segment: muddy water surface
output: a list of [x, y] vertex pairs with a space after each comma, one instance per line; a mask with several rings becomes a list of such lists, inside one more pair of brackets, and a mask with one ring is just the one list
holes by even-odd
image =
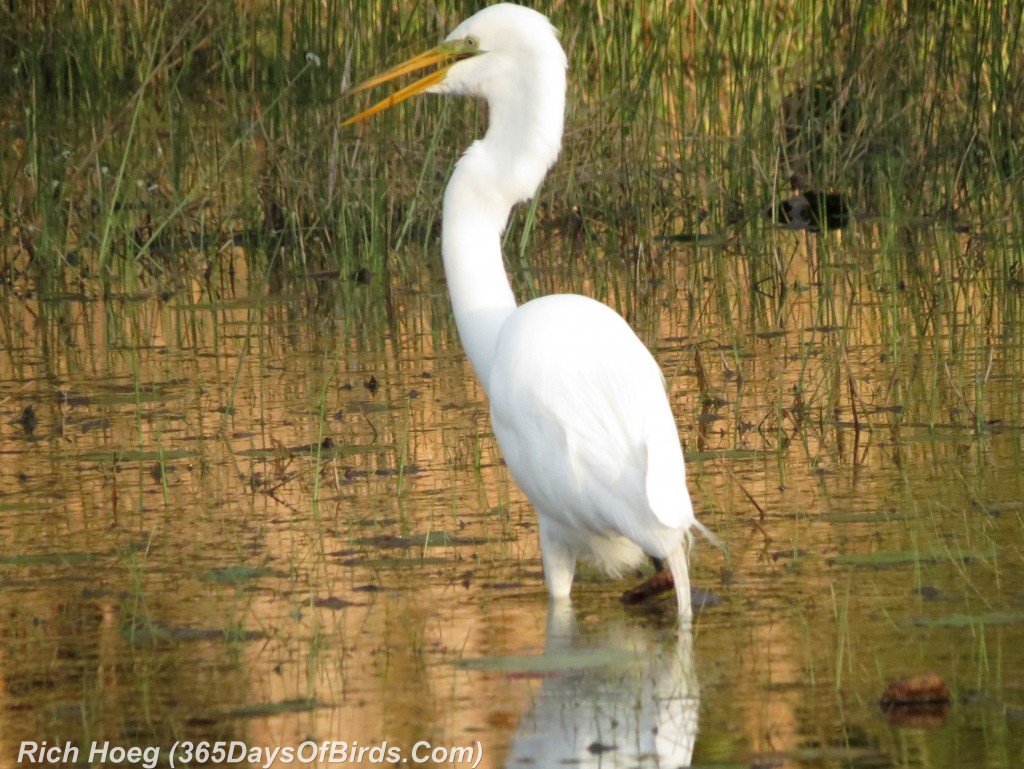
[[[617, 598], [629, 584], [581, 571], [572, 611], [549, 616], [533, 513], [505, 472], [491, 434], [485, 402], [456, 343], [437, 273], [364, 286], [335, 278], [300, 279], [277, 291], [224, 285], [124, 296], [41, 294], [10, 284], [0, 294], [4, 341], [0, 359], [0, 767], [27, 760], [98, 765], [98, 746], [146, 749], [195, 765], [272, 765], [418, 762], [502, 766], [1017, 767], [1024, 759], [1024, 332], [1019, 313], [969, 283], [952, 293], [960, 304], [923, 310], [912, 276], [889, 276], [870, 265], [880, 230], [863, 227], [859, 235], [813, 241], [800, 234], [772, 235], [779, 272], [765, 284], [732, 255], [684, 247], [665, 257], [674, 266], [617, 298], [666, 371], [687, 456], [691, 491], [703, 521], [729, 545], [727, 556], [699, 542], [692, 571], [701, 607], [691, 635], [675, 632], [671, 601], [625, 611]], [[878, 703], [889, 682], [930, 671], [943, 678], [951, 693], [950, 705], [883, 713]], [[44, 741], [62, 754], [23, 752]]]

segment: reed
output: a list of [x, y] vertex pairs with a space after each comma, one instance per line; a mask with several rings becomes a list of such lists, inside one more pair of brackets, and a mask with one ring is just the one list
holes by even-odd
[[[449, 168], [487, 119], [483, 106], [423, 97], [351, 129], [339, 124], [365, 104], [348, 86], [437, 40], [480, 4], [466, 0], [403, 4], [336, 0], [176, 3], [74, 0], [0, 7], [0, 274], [1, 437], [16, 472], [0, 468], [4, 583], [14, 603], [2, 642], [11, 663], [10, 712], [68, 719], [19, 695], [14, 684], [51, 684], [54, 703], [81, 685], [83, 714], [62, 730], [96, 738], [122, 734], [118, 687], [190, 739], [231, 720], [266, 676], [307, 706], [325, 691], [325, 717], [359, 697], [392, 714], [400, 691], [442, 691], [452, 644], [419, 615], [473, 621], [470, 654], [502, 653], [543, 609], [534, 517], [503, 471], [481, 396], [459, 350], [439, 263], [440, 199]], [[733, 742], [752, 712], [791, 714], [827, 739], [838, 723], [876, 737], [878, 691], [903, 665], [926, 665], [979, 690], [1003, 723], [1017, 664], [1024, 457], [1018, 435], [1024, 422], [1024, 158], [1024, 51], [1019, 13], [996, 0], [937, 3], [708, 3], [671, 0], [645, 3], [539, 3], [561, 30], [571, 64], [564, 152], [534, 202], [515, 211], [506, 233], [506, 260], [519, 296], [575, 290], [606, 300], [626, 315], [663, 365], [688, 458], [689, 484], [702, 519], [732, 543], [747, 537], [719, 581], [717, 555], [697, 555], [694, 578], [724, 599], [700, 617], [703, 745], [723, 737], [718, 763], [756, 760]], [[843, 193], [854, 218], [837, 232], [786, 231], [765, 215], [785, 197], [810, 189]], [[67, 655], [46, 608], [75, 618], [64, 635], [102, 640], [102, 652]], [[322, 721], [276, 723], [278, 733], [317, 734], [334, 727]], [[409, 728], [444, 740], [418, 700]], [[521, 720], [505, 702], [482, 739]], [[581, 627], [619, 610], [610, 597], [581, 615]], [[380, 542], [421, 535], [424, 546], [396, 553]], [[105, 564], [96, 586], [81, 584], [82, 562]], [[377, 660], [381, 704], [361, 677]], [[273, 643], [245, 652], [254, 623]], [[79, 666], [62, 683], [50, 677], [56, 661]], [[779, 736], [773, 760], [808, 735]], [[476, 707], [476, 691], [459, 689], [460, 707]], [[980, 715], [969, 697], [956, 712]], [[31, 404], [40, 426], [18, 415]], [[381, 391], [364, 387], [371, 370]]]
[[[545, 8], [561, 31], [570, 59], [569, 109], [563, 155], [534, 203], [515, 212], [506, 235], [507, 262], [520, 297], [573, 289], [602, 298], [624, 313], [667, 366], [682, 425], [711, 424], [687, 449], [773, 452], [780, 479], [792, 446], [818, 469], [859, 460], [868, 433], [898, 440], [909, 430], [965, 429], [981, 438], [1024, 419], [1021, 230], [1021, 24], [1000, 2], [951, 2], [939, 9], [856, 3], [833, 9], [811, 2], [711, 7], [687, 2]], [[0, 10], [5, 29], [0, 80], [12, 97], [0, 123], [0, 221], [6, 241], [0, 256], [0, 328], [8, 341], [18, 337], [17, 306], [7, 286], [24, 285], [40, 296], [104, 298], [107, 315], [130, 318], [120, 297], [158, 295], [172, 307], [165, 319], [183, 346], [198, 346], [203, 332], [194, 305], [250, 297], [249, 331], [268, 319], [267, 298], [275, 293], [314, 297], [295, 306], [339, 361], [336, 337], [382, 352], [402, 324], [440, 350], [456, 344], [449, 309], [438, 283], [438, 231], [442, 185], [459, 150], [481, 131], [485, 111], [477, 105], [422, 98], [352, 130], [338, 127], [362, 102], [342, 95], [354, 81], [437, 39], [472, 10], [466, 2], [394, 9], [347, 0], [245, 4], [216, 0], [193, 7], [110, 1], [66, 4], [50, 16], [24, 4]], [[856, 216], [844, 231], [813, 234], [780, 230], [764, 214], [795, 187], [842, 191]], [[266, 355], [263, 337], [249, 333], [227, 378], [229, 402], [219, 417], [223, 434], [248, 363]], [[48, 349], [61, 350], [60, 328], [71, 321], [67, 305], [56, 301], [39, 306]], [[460, 461], [480, 466], [489, 437], [481, 435]], [[408, 463], [407, 424], [397, 432], [395, 465]], [[136, 345], [144, 319], [118, 343]], [[328, 391], [317, 395], [322, 431]]]
[[[434, 249], [439, 193], [453, 150], [480, 128], [479, 110], [425, 99], [356, 132], [336, 127], [357, 105], [339, 97], [352, 81], [435, 39], [471, 9], [465, 2], [395, 11], [350, 0], [244, 4], [214, 0], [197, 7], [107, 3], [68, 3], [51, 18], [23, 5], [5, 11], [7, 61], [0, 83], [15, 98], [3, 124], [8, 134], [0, 164], [9, 169], [0, 199], [8, 230], [16, 228], [52, 277], [73, 251], [99, 275], [131, 281], [126, 263], [157, 274], [181, 271], [182, 255], [196, 248], [215, 261], [226, 243], [244, 243], [246, 258], [262, 270], [370, 269], [387, 275], [405, 274], [411, 260]], [[645, 272], [664, 272], [671, 250], [651, 250], [651, 238], [678, 231], [732, 234], [751, 265], [764, 253], [762, 209], [789, 192], [790, 182], [846, 192], [858, 211], [897, 221], [915, 217], [985, 230], [1020, 218], [1020, 95], [1014, 79], [1022, 56], [1019, 23], [1000, 2], [954, 2], [938, 10], [854, 4], [835, 11], [813, 2], [708, 9], [694, 2], [550, 10], [571, 57], [571, 90], [565, 153], [535, 207], [516, 217], [509, 237], [521, 259], [530, 253], [521, 232], [578, 227], [589, 253], [603, 256], [587, 264], [580, 280], [606, 283], [616, 265], [644, 259]], [[993, 261], [1005, 272], [1019, 263], [1004, 249]], [[573, 258], [571, 239], [547, 257], [561, 261]]]

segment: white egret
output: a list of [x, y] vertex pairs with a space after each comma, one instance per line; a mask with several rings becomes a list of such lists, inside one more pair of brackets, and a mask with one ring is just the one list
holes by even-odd
[[422, 92], [479, 97], [488, 104], [489, 122], [485, 137], [474, 142], [456, 163], [444, 194], [442, 237], [444, 267], [458, 331], [471, 364], [489, 400], [494, 432], [510, 473], [537, 510], [545, 581], [552, 601], [568, 600], [578, 558], [588, 558], [614, 575], [642, 561], [644, 553], [666, 560], [675, 581], [680, 619], [687, 623], [692, 616], [688, 569], [689, 534], [694, 528], [715, 539], [695, 518], [685, 479], [684, 460], [662, 373], [648, 350], [617, 312], [590, 298], [577, 295], [549, 295], [517, 305], [505, 271], [499, 242], [513, 205], [532, 197], [560, 152], [564, 117], [567, 60], [554, 28], [542, 13], [505, 3], [487, 7], [459, 25], [439, 46], [361, 84], [358, 92], [432, 65], [441, 67], [345, 122], [355, 123]]

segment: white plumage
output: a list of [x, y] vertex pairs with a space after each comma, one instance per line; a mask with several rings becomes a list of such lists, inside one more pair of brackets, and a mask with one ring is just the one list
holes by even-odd
[[578, 295], [548, 295], [517, 306], [501, 259], [500, 240], [512, 206], [533, 196], [560, 151], [564, 117], [566, 58], [553, 28], [542, 14], [511, 4], [499, 4], [482, 10], [458, 26], [442, 45], [363, 84], [361, 90], [432, 64], [453, 61], [347, 122], [360, 120], [422, 91], [485, 98], [490, 113], [487, 134], [470, 146], [456, 165], [445, 192], [442, 237], [445, 272], [459, 333], [472, 366], [489, 399], [494, 432], [512, 476], [538, 511], [545, 580], [552, 600], [568, 599], [578, 558], [588, 558], [614, 574], [641, 561], [644, 553], [667, 559], [676, 584], [680, 619], [689, 622], [691, 611], [687, 560], [689, 532], [695, 528], [712, 537], [696, 520], [686, 486], [683, 456], [661, 371], [646, 347], [617, 313], [597, 301]]

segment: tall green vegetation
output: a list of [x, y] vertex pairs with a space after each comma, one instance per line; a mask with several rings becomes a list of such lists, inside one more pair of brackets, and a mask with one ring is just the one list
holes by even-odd
[[[986, 369], [947, 377], [942, 356], [1021, 326], [1024, 67], [1021, 17], [1002, 2], [701, 4], [688, 2], [540, 4], [560, 29], [570, 57], [569, 111], [563, 156], [533, 206], [516, 211], [508, 232], [509, 265], [521, 295], [566, 288], [586, 291], [613, 302], [650, 337], [661, 306], [684, 306], [693, 343], [727, 344], [729, 367], [740, 365], [743, 335], [794, 325], [792, 296], [811, 290], [816, 326], [848, 328], [870, 321], [877, 336], [806, 339], [840, 343], [831, 369], [819, 375], [832, 391], [856, 372], [838, 364], [853, 341], [885, 345], [889, 361], [904, 361], [913, 337], [945, 340], [930, 364], [931, 399], [944, 381], [953, 400], [969, 401]], [[394, 320], [392, 288], [430, 280], [436, 269], [440, 191], [457, 151], [479, 133], [485, 112], [477, 105], [424, 98], [348, 130], [339, 124], [366, 102], [343, 96], [351, 83], [437, 40], [477, 4], [365, 4], [353, 0], [137, 4], [109, 1], [11, 5], [0, 11], [0, 86], [8, 95], [0, 121], [0, 276], [4, 285], [25, 284], [45, 295], [71, 291], [97, 295], [154, 291], [171, 297], [190, 280], [214, 297], [245, 282], [258, 293], [310, 275], [333, 276], [346, 313], [353, 285], [370, 280], [378, 293], [364, 325]], [[780, 233], [764, 212], [799, 189], [833, 190], [845, 195], [857, 220], [848, 236]], [[794, 273], [799, 248], [808, 248], [806, 274]]]
[[[374, 5], [344, 0], [262, 3], [126, 3], [111, 0], [97, 3], [18, 4], [0, 11], [0, 88], [10, 95], [3, 118], [3, 181], [0, 198], [6, 229], [50, 266], [75, 249], [96, 254], [107, 270], [109, 257], [158, 262], [157, 251], [176, 252], [205, 235], [208, 249], [244, 235], [260, 236], [253, 254], [288, 239], [287, 260], [354, 265], [367, 250], [378, 257], [396, 241], [432, 225], [437, 188], [452, 157], [447, 146], [469, 135], [463, 121], [438, 121], [439, 105], [428, 99], [359, 129], [342, 132], [336, 127], [357, 105], [339, 98], [351, 81], [437, 38], [476, 7], [469, 3]], [[1020, 208], [1024, 54], [1019, 14], [993, 0], [940, 4], [792, 2], [788, 4], [664, 2], [542, 7], [560, 27], [571, 58], [572, 94], [566, 157], [543, 196], [542, 220], [580, 231], [607, 250], [635, 250], [663, 227], [734, 226], [789, 187], [793, 175], [801, 185], [843, 189], [861, 210], [886, 216], [936, 216], [968, 226], [1004, 222]], [[435, 131], [443, 132], [445, 152], [433, 152]]]

